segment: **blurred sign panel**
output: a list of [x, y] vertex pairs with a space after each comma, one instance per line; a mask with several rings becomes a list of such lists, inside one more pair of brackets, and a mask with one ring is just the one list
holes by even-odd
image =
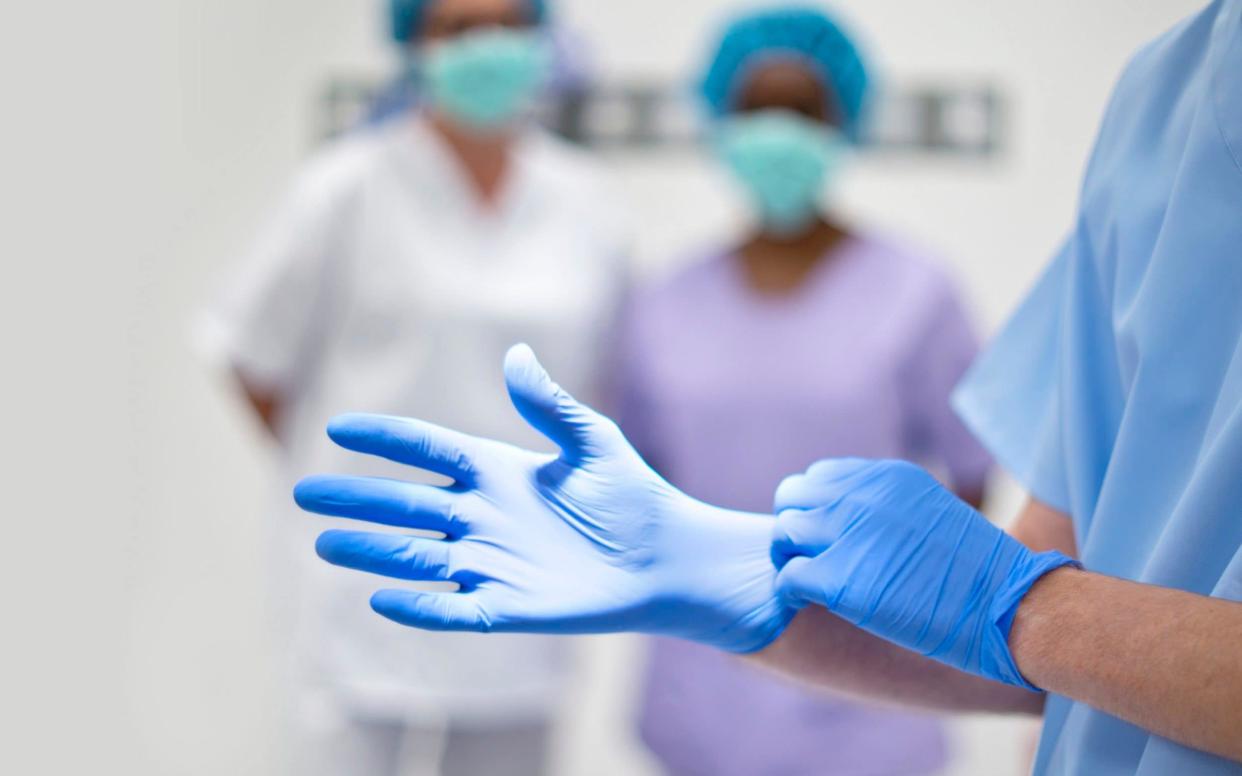
[[[700, 142], [704, 125], [703, 116], [693, 96], [676, 84], [648, 82], [603, 84], [559, 94], [539, 106], [540, 121], [552, 131], [574, 142], [602, 150], [641, 150], [682, 147]], [[994, 86], [960, 86], [948, 83], [892, 90], [876, 108], [865, 143], [872, 150], [983, 157], [995, 155], [1004, 146], [1004, 102]], [[400, 101], [375, 80], [341, 78], [330, 81], [321, 98], [322, 136], [334, 137], [366, 121], [379, 103]]]

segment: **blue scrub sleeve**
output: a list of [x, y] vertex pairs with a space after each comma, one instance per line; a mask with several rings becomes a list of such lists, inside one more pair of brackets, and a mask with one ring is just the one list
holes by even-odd
[[1070, 502], [1063, 458], [1058, 394], [1059, 342], [1065, 305], [1064, 299], [1072, 256], [1072, 244], [1067, 242], [1012, 318], [965, 375], [952, 395], [952, 406], [963, 422], [1004, 468], [1038, 500], [1069, 514]]

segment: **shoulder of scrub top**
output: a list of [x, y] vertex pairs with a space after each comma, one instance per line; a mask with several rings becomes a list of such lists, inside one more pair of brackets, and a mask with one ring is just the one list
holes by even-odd
[[292, 187], [292, 197], [305, 203], [313, 210], [338, 204], [360, 190], [371, 172], [384, 162], [384, 152], [393, 128], [387, 124], [355, 131], [326, 143], [317, 149], [304, 160], [295, 174]]
[[677, 319], [686, 312], [688, 303], [693, 303], [715, 282], [719, 282], [721, 273], [727, 270], [725, 264], [731, 257], [725, 248], [703, 250], [690, 254], [668, 267], [642, 273], [641, 279], [631, 285], [621, 312], [622, 325], [634, 340], [658, 340], [662, 335], [662, 328], [668, 321]]

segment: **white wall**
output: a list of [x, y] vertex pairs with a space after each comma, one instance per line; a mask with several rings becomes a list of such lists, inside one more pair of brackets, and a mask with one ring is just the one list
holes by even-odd
[[[0, 565], [4, 638], [0, 639], [0, 705], [7, 731], [0, 766], [7, 773], [258, 774], [271, 772], [277, 696], [271, 677], [279, 660], [263, 623], [259, 521], [268, 462], [260, 437], [219, 383], [211, 381], [187, 350], [187, 318], [250, 234], [312, 139], [312, 96], [327, 72], [374, 69], [384, 62], [371, 0], [117, 0], [107, 3], [9, 3], [0, 8], [0, 96], [5, 104], [0, 161], [0, 245], [5, 280], [0, 285], [6, 551]], [[956, 267], [987, 327], [995, 326], [1029, 283], [1070, 219], [1078, 174], [1110, 83], [1133, 47], [1200, 3], [1188, 0], [1012, 3], [841, 1], [893, 78], [984, 77], [1001, 83], [1014, 99], [1012, 149], [995, 164], [887, 160], [863, 161], [848, 179], [844, 205], [865, 221], [893, 226], [938, 247]], [[595, 41], [603, 69], [626, 74], [676, 74], [701, 61], [705, 23], [723, 6], [709, 0], [564, 0], [562, 15]], [[709, 232], [728, 207], [697, 159], [617, 159], [623, 190], [634, 202], [644, 259], [655, 263]], [[563, 774], [642, 773], [643, 757], [627, 738], [626, 709], [633, 641], [584, 641], [593, 672], [559, 752]], [[965, 757], [956, 772], [996, 774], [1016, 763], [1014, 726], [990, 721], [956, 727]]]

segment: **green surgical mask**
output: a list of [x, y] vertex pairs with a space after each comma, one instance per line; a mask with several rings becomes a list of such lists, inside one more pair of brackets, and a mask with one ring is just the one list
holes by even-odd
[[429, 103], [447, 116], [473, 129], [484, 131], [506, 128], [523, 115], [546, 82], [551, 66], [550, 55], [544, 39], [536, 32], [504, 29], [488, 29], [466, 33], [449, 40], [429, 44], [420, 57], [420, 73]]
[[793, 236], [804, 232], [819, 215], [820, 198], [831, 177], [836, 174], [848, 143], [841, 133], [828, 125], [786, 110], [765, 110], [728, 117], [716, 130], [714, 146], [717, 154], [740, 181], [752, 197], [764, 228], [776, 235]]

